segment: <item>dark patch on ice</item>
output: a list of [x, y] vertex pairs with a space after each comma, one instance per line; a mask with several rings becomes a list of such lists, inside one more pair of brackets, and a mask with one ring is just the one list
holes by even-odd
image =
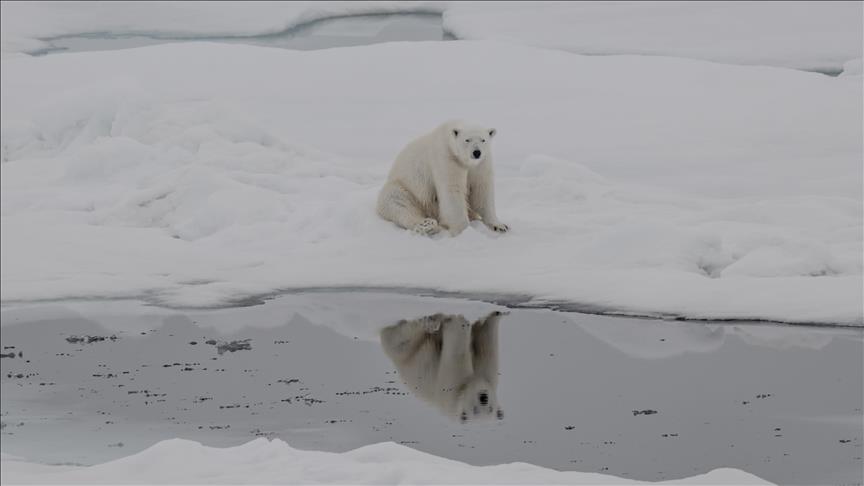
[[357, 391], [346, 391], [336, 392], [335, 395], [340, 396], [352, 396], [350, 395], [359, 396], [366, 395], [374, 393], [382, 393], [386, 395], [406, 395], [407, 393], [403, 392], [401, 388], [395, 387], [391, 387], [373, 386], [367, 390]]
[[196, 286], [201, 285], [205, 285], [217, 282], [216, 280], [208, 279], [194, 279], [190, 280], [182, 281], [177, 282], [182, 285]]
[[643, 415], [651, 415], [659, 413], [655, 410], [633, 410], [632, 412], [634, 416]]
[[149, 206], [153, 203], [157, 201], [162, 200], [168, 197], [174, 191], [167, 191], [162, 194], [155, 196], [144, 201], [137, 203], [138, 207], [145, 208]]
[[218, 354], [223, 354], [226, 352], [234, 352], [244, 350], [251, 350], [251, 339], [243, 339], [227, 342], [223, 342], [215, 343], [217, 350]]
[[93, 336], [89, 335], [81, 336], [73, 336], [66, 337], [66, 341], [70, 343], [77, 344], [81, 343], [86, 344], [90, 344], [98, 342], [102, 342], [108, 340], [115, 341], [119, 338], [115, 335], [107, 336]]
[[250, 435], [251, 434], [257, 437], [265, 437], [270, 438], [277, 434], [275, 433], [277, 432], [269, 431], [264, 431], [259, 428], [255, 428], [250, 431]]
[[616, 56], [633, 56], [656, 57], [676, 57], [686, 59], [702, 60], [716, 63], [734, 65], [758, 67], [768, 67], [782, 69], [788, 69], [825, 75], [831, 77], [836, 77], [843, 73], [844, 69], [842, 65], [830, 66], [810, 66], [792, 67], [779, 65], [737, 62], [731, 62], [717, 61], [696, 56], [677, 56], [661, 53], [648, 53], [637, 50], [629, 50], [623, 49], [619, 51], [609, 52], [592, 52], [577, 48], [557, 48], [551, 47], [551, 48], [580, 55], [587, 56], [607, 57]]
[[[278, 32], [258, 34], [241, 34], [207, 35], [178, 32], [129, 31], [123, 32], [91, 32], [39, 38], [49, 46], [32, 50], [28, 54], [38, 56], [56, 53], [119, 49], [161, 44], [199, 41], [247, 44], [301, 50], [309, 50], [364, 45], [396, 41], [416, 41], [455, 40], [455, 35], [443, 29], [442, 12], [434, 9], [407, 6], [402, 12], [388, 12], [327, 15], [300, 23]], [[377, 23], [381, 24], [377, 30], [364, 34], [351, 31], [356, 24]], [[143, 207], [169, 195], [163, 194], [139, 204]], [[326, 33], [336, 31], [340, 27], [344, 30], [341, 34]], [[325, 33], [321, 33], [320, 27], [325, 27]]]
[[822, 68], [802, 68], [803, 71], [812, 72], [826, 75], [832, 77], [837, 77], [844, 72], [844, 68], [841, 67], [837, 68], [831, 68], [826, 67]]

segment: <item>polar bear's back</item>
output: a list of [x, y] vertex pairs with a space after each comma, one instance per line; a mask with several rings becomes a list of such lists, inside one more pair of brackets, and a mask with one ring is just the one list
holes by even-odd
[[434, 215], [437, 211], [437, 196], [434, 183], [435, 175], [435, 165], [447, 159], [449, 150], [446, 138], [442, 138], [443, 125], [411, 141], [399, 152], [393, 165], [388, 175], [388, 181], [397, 183], [413, 195], [419, 205], [424, 207], [427, 214]]

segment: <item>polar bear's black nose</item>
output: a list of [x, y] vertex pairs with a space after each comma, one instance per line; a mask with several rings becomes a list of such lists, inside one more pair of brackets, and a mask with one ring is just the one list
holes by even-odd
[[478, 397], [481, 405], [485, 405], [484, 406], [488, 404], [488, 400], [489, 398], [488, 393], [484, 392], [480, 392]]
[[475, 159], [479, 159], [481, 155], [481, 151], [479, 150], [474, 150], [472, 154]]

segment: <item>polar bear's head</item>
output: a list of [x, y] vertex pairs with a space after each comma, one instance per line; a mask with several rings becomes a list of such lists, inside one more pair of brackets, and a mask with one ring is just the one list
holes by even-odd
[[495, 135], [497, 131], [493, 128], [486, 128], [460, 123], [455, 123], [448, 126], [447, 134], [451, 152], [459, 163], [469, 168], [475, 167], [490, 157], [491, 151], [491, 140]]

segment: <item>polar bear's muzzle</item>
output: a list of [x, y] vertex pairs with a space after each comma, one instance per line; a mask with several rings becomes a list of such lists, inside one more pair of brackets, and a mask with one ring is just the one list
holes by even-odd
[[482, 153], [480, 150], [475, 149], [472, 153], [472, 155], [474, 159], [478, 159], [481, 157]]

